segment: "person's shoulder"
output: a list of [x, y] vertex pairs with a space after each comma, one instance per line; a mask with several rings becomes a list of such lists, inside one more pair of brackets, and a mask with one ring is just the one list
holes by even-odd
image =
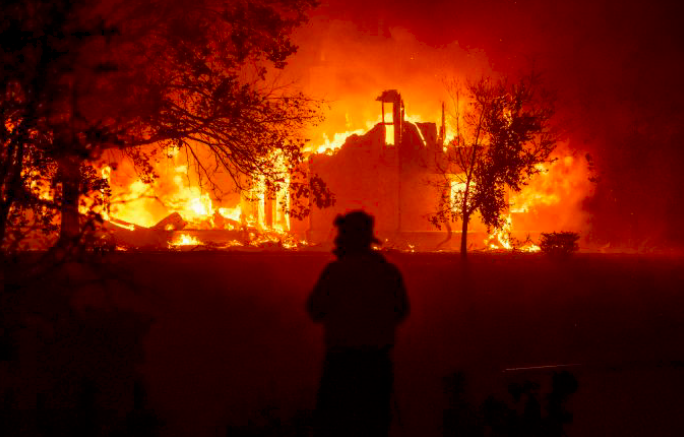
[[388, 261], [384, 255], [378, 252], [374, 252], [370, 255], [372, 255], [373, 260], [381, 266], [381, 268], [391, 273], [391, 274], [400, 275], [400, 271], [396, 265]]
[[401, 273], [399, 269], [395, 264], [388, 262], [386, 262], [385, 267], [386, 265], [386, 269], [393, 275], [396, 276], [401, 277]]
[[383, 269], [388, 272], [392, 275], [401, 277], [401, 273], [399, 268], [393, 263], [387, 260], [383, 255], [379, 254], [377, 254], [381, 257], [382, 261], [381, 263]]
[[367, 256], [374, 261], [378, 263], [385, 264], [390, 264], [387, 260], [385, 256], [381, 253], [377, 251], [373, 250], [368, 253]]
[[336, 260], [331, 261], [324, 267], [323, 272], [325, 274], [333, 274], [337, 272], [339, 272], [344, 269], [344, 262], [338, 259], [334, 259]]

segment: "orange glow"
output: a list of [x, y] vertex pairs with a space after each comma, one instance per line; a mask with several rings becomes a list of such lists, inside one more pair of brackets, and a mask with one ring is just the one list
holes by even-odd
[[[501, 229], [494, 229], [485, 242], [486, 247], [493, 249], [510, 249], [528, 252], [540, 252], [539, 246], [529, 239], [529, 233], [551, 232], [560, 229], [581, 232], [586, 225], [586, 217], [581, 208], [582, 201], [592, 190], [586, 165], [568, 150], [567, 145], [561, 145], [556, 153], [553, 161], [545, 164], [538, 164], [537, 169], [541, 172], [532, 177], [527, 185], [518, 193], [512, 193], [509, 200], [510, 208], [503, 225]], [[521, 237], [528, 235], [528, 239], [518, 246], [512, 245], [510, 236], [515, 233], [518, 238], [515, 242], [520, 243]]]
[[[236, 230], [244, 226], [256, 227], [261, 231], [277, 232], [284, 233], [289, 231], [290, 225], [286, 211], [289, 206], [289, 175], [283, 175], [280, 190], [273, 195], [273, 199], [267, 198], [264, 178], [257, 179], [250, 190], [239, 191], [229, 186], [233, 193], [230, 200], [218, 200], [208, 191], [197, 185], [192, 183], [194, 175], [187, 165], [181, 163], [178, 154], [170, 154], [165, 158], [156, 163], [155, 170], [161, 177], [148, 184], [137, 177], [127, 184], [111, 183], [112, 194], [105, 219], [150, 228], [171, 214], [178, 213], [186, 223], [187, 229], [217, 229]], [[112, 175], [111, 167], [105, 165], [101, 170], [103, 175], [116, 181], [117, 171]], [[279, 168], [285, 169], [284, 164], [276, 159]]]
[[225, 218], [238, 222], [240, 222], [242, 217], [242, 212], [241, 207], [242, 206], [238, 205], [232, 208], [224, 207], [218, 208], [219, 214]]
[[508, 214], [501, 227], [493, 230], [485, 241], [485, 246], [490, 249], [502, 249], [509, 250], [513, 249], [511, 240], [512, 226], [511, 214]]
[[169, 244], [170, 247], [193, 246], [203, 245], [204, 243], [199, 240], [195, 237], [187, 234], [181, 234]]
[[[310, 245], [291, 232], [293, 224], [287, 212], [290, 206], [290, 178], [280, 157], [274, 156], [275, 170], [283, 172], [276, 192], [268, 193], [264, 177], [257, 177], [248, 189], [239, 192], [229, 185], [221, 189], [234, 190], [235, 195], [226, 199], [215, 198], [211, 191], [193, 182], [197, 177], [183, 160], [181, 155], [174, 149], [154, 164], [160, 178], [148, 183], [136, 177], [123, 184], [116, 180], [123, 172], [108, 165], [101, 167], [101, 176], [113, 183], [111, 201], [102, 211], [102, 216], [116, 227], [135, 231], [135, 225], [150, 229], [170, 214], [178, 213], [185, 223], [186, 230], [221, 230], [243, 232], [243, 237], [213, 244], [220, 248], [271, 247], [285, 249], [296, 249]], [[520, 193], [510, 193], [510, 208], [505, 214], [502, 227], [492, 231], [480, 247], [476, 241], [474, 249], [535, 252], [540, 250], [536, 241], [540, 233], [559, 229], [581, 231], [585, 220], [581, 210], [581, 202], [590, 190], [586, 165], [563, 145], [556, 154], [556, 161], [538, 166], [540, 173], [534, 176]], [[344, 125], [345, 131], [331, 135], [332, 140], [324, 132], [322, 141], [308, 145], [309, 154], [334, 155], [341, 149], [350, 136], [365, 134], [382, 121], [380, 113], [371, 121], [366, 121], [366, 129], [352, 129], [347, 116]], [[169, 247], [195, 246], [207, 243], [190, 234], [181, 233], [169, 243]], [[457, 202], [465, 187], [458, 175], [453, 175], [450, 194], [452, 206], [458, 210]], [[385, 113], [386, 143], [391, 146], [393, 130], [391, 113]], [[481, 232], [484, 227], [478, 215], [474, 213], [470, 228], [471, 232]], [[421, 115], [405, 115], [405, 123], [414, 125], [425, 120]], [[418, 250], [414, 244], [408, 244], [406, 250], [412, 252]], [[167, 223], [165, 230], [170, 231], [181, 229]], [[422, 132], [415, 126], [421, 141], [427, 145]], [[447, 139], [454, 136], [454, 132], [447, 132]], [[425, 191], [434, 189], [426, 184]]]
[[317, 154], [332, 154], [343, 146], [348, 137], [355, 134], [358, 135], [363, 135], [366, 131], [363, 129], [358, 129], [356, 130], [339, 133], [334, 134], [333, 138], [331, 141], [326, 133], [323, 134], [324, 143], [314, 149]]

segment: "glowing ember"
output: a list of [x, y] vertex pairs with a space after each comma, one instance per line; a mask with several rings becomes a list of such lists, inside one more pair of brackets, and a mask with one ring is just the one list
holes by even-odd
[[537, 245], [531, 242], [527, 242], [522, 246], [517, 249], [523, 252], [537, 252], [541, 251], [541, 248]]
[[170, 247], [189, 246], [194, 246], [203, 245], [204, 243], [199, 240], [195, 237], [187, 234], [181, 234], [169, 244]]
[[[275, 194], [275, 199], [266, 199], [264, 179], [257, 181], [251, 190], [238, 193], [240, 203], [236, 205], [215, 205], [215, 201], [210, 194], [199, 187], [190, 185], [187, 165], [175, 165], [171, 167], [162, 160], [157, 166], [161, 178], [150, 183], [137, 179], [125, 186], [115, 185], [111, 188], [113, 192], [109, 215], [104, 218], [108, 220], [118, 219], [127, 223], [149, 228], [154, 226], [166, 217], [177, 212], [186, 223], [188, 229], [220, 229], [235, 230], [244, 225], [255, 227], [260, 230], [289, 231], [289, 218], [285, 212], [289, 205], [289, 176], [284, 176], [281, 190]], [[176, 160], [177, 156], [167, 159]], [[267, 219], [266, 214], [271, 214]]]

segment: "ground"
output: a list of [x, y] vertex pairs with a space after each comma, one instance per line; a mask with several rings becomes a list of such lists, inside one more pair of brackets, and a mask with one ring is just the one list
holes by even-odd
[[[554, 371], [567, 370], [577, 377], [579, 389], [566, 405], [575, 420], [564, 428], [569, 436], [621, 436], [680, 435], [684, 422], [678, 415], [684, 407], [684, 292], [684, 258], [667, 256], [580, 254], [569, 260], [550, 260], [539, 254], [473, 254], [465, 265], [457, 254], [386, 253], [387, 258], [403, 272], [413, 310], [399, 330], [395, 351], [396, 373], [395, 436], [441, 436], [450, 395], [444, 382], [457, 373], [465, 380], [460, 397], [472, 419], [488, 395], [509, 401], [506, 389], [510, 382], [530, 380], [540, 383], [543, 394]], [[70, 304], [78, 314], [88, 314], [89, 308], [126, 308], [151, 319], [141, 341], [144, 359], [134, 364], [147, 393], [146, 406], [165, 424], [157, 430], [164, 436], [267, 435], [298, 435], [294, 431], [308, 428], [323, 356], [321, 327], [308, 320], [303, 304], [324, 265], [333, 258], [328, 254], [317, 252], [228, 252], [198, 251], [182, 252], [113, 254], [102, 259], [97, 270], [84, 265], [68, 265], [59, 278], [69, 280]]]

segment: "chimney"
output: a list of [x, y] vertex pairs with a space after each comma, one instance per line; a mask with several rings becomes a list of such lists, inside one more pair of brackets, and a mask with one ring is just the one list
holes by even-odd
[[[376, 100], [382, 103], [382, 120], [383, 125], [393, 124], [394, 133], [394, 142], [397, 146], [401, 144], [403, 131], [403, 124], [405, 116], [404, 104], [400, 94], [397, 90], [385, 90]], [[392, 123], [386, 123], [384, 117], [384, 103], [392, 103], [393, 116]]]

